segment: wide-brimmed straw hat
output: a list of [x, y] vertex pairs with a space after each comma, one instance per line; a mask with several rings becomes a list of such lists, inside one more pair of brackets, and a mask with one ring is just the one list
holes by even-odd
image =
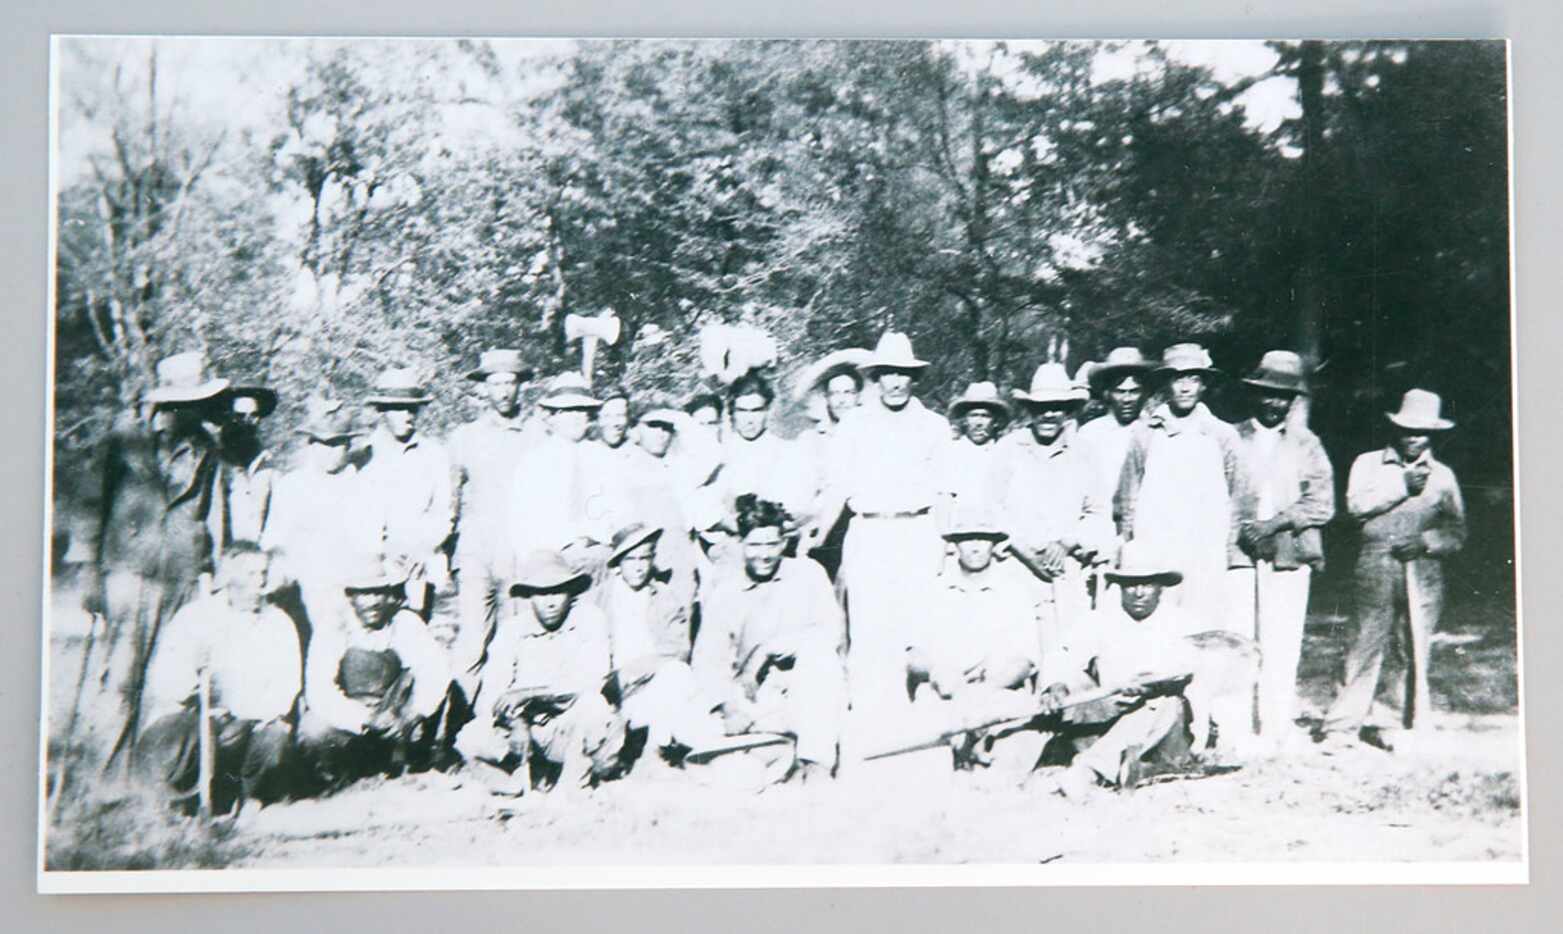
[[914, 355], [910, 339], [904, 332], [888, 331], [883, 334], [870, 356], [861, 367], [866, 372], [872, 372], [884, 369], [896, 369], [903, 370], [920, 369], [929, 365], [927, 361], [920, 360]]
[[1221, 371], [1214, 367], [1211, 355], [1202, 345], [1195, 343], [1177, 343], [1164, 349], [1162, 362], [1155, 372], [1161, 377], [1170, 378], [1176, 375], [1194, 373], [1209, 377], [1222, 376]]
[[532, 377], [532, 371], [523, 363], [520, 351], [515, 349], [492, 349], [481, 352], [478, 368], [466, 374], [468, 380], [481, 382], [486, 381], [489, 376], [497, 374], [509, 374], [515, 376], [518, 382]]
[[1090, 388], [1099, 394], [1110, 388], [1125, 376], [1134, 375], [1144, 378], [1156, 368], [1156, 363], [1145, 357], [1138, 347], [1126, 346], [1112, 349], [1103, 361], [1091, 365], [1087, 375]]
[[1082, 403], [1088, 399], [1088, 394], [1084, 387], [1072, 380], [1063, 364], [1054, 362], [1038, 366], [1032, 378], [1028, 391], [1012, 390], [1014, 399], [1030, 404], [1051, 403]]
[[873, 351], [861, 348], [847, 348], [829, 353], [814, 362], [800, 373], [795, 384], [794, 398], [802, 400], [812, 392], [824, 389], [835, 376], [845, 374], [857, 375], [873, 356]]
[[1273, 350], [1265, 353], [1258, 366], [1241, 381], [1251, 386], [1299, 394], [1308, 394], [1306, 365], [1300, 356], [1294, 352], [1282, 350]]
[[315, 440], [328, 443], [357, 435], [361, 432], [355, 427], [352, 410], [339, 400], [329, 399], [319, 396], [314, 396], [307, 400], [305, 420], [295, 431]]
[[641, 522], [634, 522], [624, 527], [614, 534], [610, 546], [610, 555], [606, 563], [610, 567], [616, 565], [622, 557], [645, 542], [657, 540], [662, 536], [664, 529]]
[[372, 392], [365, 400], [366, 404], [387, 407], [421, 406], [432, 401], [432, 397], [427, 394], [423, 387], [416, 371], [411, 368], [399, 368], [393, 367], [382, 372], [375, 382]]
[[1419, 389], [1411, 389], [1404, 394], [1398, 412], [1385, 413], [1387, 418], [1399, 428], [1416, 431], [1445, 431], [1455, 427], [1455, 423], [1442, 417], [1440, 396], [1430, 391]]
[[590, 584], [590, 573], [572, 568], [556, 551], [535, 551], [521, 562], [516, 577], [509, 589], [510, 596], [521, 597], [542, 593], [566, 590], [578, 593], [584, 591]]
[[1121, 550], [1117, 566], [1106, 571], [1104, 575], [1108, 581], [1116, 583], [1137, 583], [1146, 582], [1159, 583], [1165, 586], [1176, 585], [1184, 579], [1181, 572], [1166, 566], [1165, 562], [1157, 560], [1151, 550], [1136, 542], [1132, 541], [1125, 544]]
[[579, 409], [599, 409], [603, 403], [593, 396], [589, 384], [580, 373], [571, 371], [557, 375], [550, 380], [543, 396], [538, 402], [539, 407], [554, 410]]
[[207, 379], [205, 357], [200, 351], [189, 351], [164, 358], [157, 363], [155, 369], [157, 384], [144, 395], [143, 401], [152, 404], [176, 404], [201, 402], [217, 397], [230, 387], [230, 381], [222, 378]]
[[985, 408], [990, 410], [999, 418], [1007, 421], [1011, 414], [1010, 407], [1000, 396], [996, 385], [988, 380], [969, 384], [965, 391], [950, 404], [948, 416], [952, 419], [959, 418], [972, 409]]

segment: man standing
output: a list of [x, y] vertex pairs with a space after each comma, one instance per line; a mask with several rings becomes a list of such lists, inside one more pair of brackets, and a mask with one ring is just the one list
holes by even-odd
[[928, 364], [914, 356], [909, 338], [899, 332], [886, 332], [863, 369], [877, 389], [877, 401], [856, 409], [843, 419], [833, 443], [826, 486], [805, 537], [806, 546], [818, 544], [845, 507], [852, 512], [844, 545], [843, 572], [847, 580], [848, 626], [848, 667], [852, 698], [853, 744], [865, 749], [886, 722], [902, 720], [910, 699], [905, 686], [905, 626], [925, 604], [944, 552], [933, 511], [939, 499], [938, 467], [951, 437], [948, 423], [912, 396], [913, 382]]
[[433, 594], [447, 592], [450, 582], [448, 548], [453, 532], [454, 509], [451, 460], [443, 444], [418, 434], [417, 423], [421, 408], [432, 400], [423, 389], [412, 369], [393, 369], [383, 371], [366, 403], [377, 412], [378, 424], [370, 438], [370, 459], [360, 475], [382, 515], [385, 556], [389, 566], [408, 568], [407, 597], [408, 606], [426, 619], [431, 615]]
[[1119, 537], [1138, 541], [1167, 566], [1178, 568], [1183, 575], [1186, 607], [1203, 628], [1226, 623], [1225, 575], [1248, 500], [1237, 452], [1237, 435], [1233, 427], [1214, 416], [1202, 401], [1209, 379], [1218, 375], [1206, 350], [1197, 344], [1175, 344], [1166, 349], [1159, 375], [1166, 383], [1167, 399], [1145, 422], [1134, 425], [1114, 502]]
[[559, 552], [572, 567], [601, 571], [608, 545], [623, 510], [622, 491], [614, 488], [614, 472], [605, 447], [587, 438], [596, 412], [601, 406], [579, 373], [567, 372], [553, 378], [538, 405], [544, 410], [547, 434], [523, 453], [512, 478], [509, 511], [514, 548], [519, 556], [541, 551]]
[[949, 411], [949, 420], [960, 430], [960, 436], [947, 445], [941, 468], [943, 490], [953, 501], [953, 509], [977, 504], [986, 492], [1001, 437], [1010, 419], [1010, 407], [1000, 399], [997, 388], [993, 383], [984, 381], [970, 384], [962, 395], [952, 402]]
[[456, 520], [455, 567], [457, 576], [459, 623], [451, 651], [456, 675], [469, 695], [473, 689], [477, 663], [492, 632], [497, 612], [502, 602], [514, 552], [506, 520], [510, 518], [510, 496], [518, 464], [532, 437], [518, 405], [520, 385], [530, 376], [517, 349], [499, 349], [482, 352], [479, 367], [467, 375], [468, 380], [481, 383], [487, 405], [481, 415], [456, 429], [449, 438]]
[[1089, 608], [1085, 573], [1098, 555], [1110, 550], [1112, 533], [1089, 455], [1075, 443], [1071, 416], [1084, 401], [1085, 391], [1072, 382], [1062, 364], [1050, 363], [1037, 367], [1028, 392], [1014, 391], [1029, 416], [1029, 429], [1012, 432], [1001, 441], [991, 469], [984, 479], [997, 504], [1001, 504], [1012, 538], [1010, 549], [1042, 583], [1044, 629], [1049, 640], [1057, 639], [1062, 626], [1081, 617]]
[[[170, 621], [153, 654], [147, 674], [145, 702], [149, 723], [136, 748], [137, 771], [160, 789], [181, 798], [209, 795], [217, 814], [249, 798], [266, 804], [290, 793], [286, 772], [292, 744], [294, 709], [302, 688], [302, 663], [299, 636], [292, 621], [281, 610], [267, 603], [267, 557], [253, 542], [238, 541], [226, 548], [218, 575], [219, 593], [202, 596], [185, 605]], [[208, 775], [201, 775], [202, 745], [211, 742], [214, 767]], [[208, 789], [197, 788], [202, 780], [213, 783]]]
[[1355, 589], [1359, 634], [1345, 664], [1345, 685], [1325, 717], [1323, 734], [1355, 735], [1369, 715], [1377, 690], [1384, 656], [1396, 634], [1410, 643], [1401, 723], [1407, 731], [1427, 727], [1431, 710], [1428, 670], [1431, 637], [1441, 616], [1444, 594], [1443, 559], [1461, 551], [1467, 534], [1463, 498], [1453, 471], [1432, 456], [1432, 436], [1452, 429], [1455, 423], [1441, 416], [1441, 398], [1424, 389], [1406, 391], [1398, 412], [1386, 414], [1397, 432], [1390, 446], [1357, 456], [1348, 478], [1347, 507], [1354, 520], [1361, 524], [1362, 543], [1355, 571]]
[[645, 454], [637, 475], [630, 478], [626, 517], [664, 530], [655, 554], [658, 569], [669, 573], [673, 588], [692, 599], [699, 559], [692, 531], [692, 508], [696, 490], [708, 482], [718, 465], [717, 447], [696, 430], [688, 414], [675, 409], [659, 408], [643, 413], [635, 430], [636, 443]]
[[1089, 454], [1101, 479], [1100, 501], [1110, 505], [1117, 490], [1134, 425], [1139, 422], [1146, 396], [1146, 383], [1154, 365], [1135, 347], [1119, 347], [1113, 349], [1102, 363], [1091, 367], [1088, 377], [1091, 389], [1105, 404], [1106, 414], [1080, 425], [1076, 438], [1077, 444]]
[[339, 612], [344, 590], [354, 570], [378, 561], [382, 555], [381, 518], [349, 455], [353, 439], [359, 434], [349, 409], [341, 402], [316, 396], [307, 400], [305, 421], [296, 431], [305, 438], [299, 465], [278, 478], [273, 488], [271, 512], [260, 545], [273, 556], [272, 573], [275, 582], [295, 581], [311, 627], [332, 618]]
[[[94, 622], [84, 649], [87, 683], [93, 686], [81, 720], [89, 730], [87, 743], [105, 758], [105, 770], [125, 760], [141, 731], [142, 691], [149, 658], [162, 626], [194, 595], [199, 580], [214, 569], [214, 550], [208, 521], [217, 466], [218, 405], [229, 385], [226, 379], [207, 379], [203, 355], [193, 351], [164, 358], [156, 367], [158, 384], [142, 397], [147, 424], [136, 421], [118, 423], [104, 444], [97, 466], [101, 495], [94, 505], [90, 557], [82, 599]], [[107, 738], [96, 735], [100, 728], [113, 731]]]
[[1239, 527], [1238, 552], [1230, 556], [1231, 618], [1241, 622], [1233, 628], [1242, 633], [1253, 633], [1260, 646], [1262, 663], [1258, 702], [1258, 730], [1265, 752], [1278, 752], [1291, 737], [1296, 707], [1296, 684], [1312, 573], [1323, 569], [1322, 529], [1335, 512], [1334, 474], [1319, 438], [1305, 427], [1287, 423], [1295, 398], [1308, 392], [1303, 360], [1289, 351], [1269, 351], [1244, 382], [1249, 387], [1253, 416], [1237, 425], [1239, 456], [1253, 502], [1246, 511], [1253, 518]]
[[733, 431], [724, 438], [721, 448], [721, 465], [714, 482], [723, 509], [731, 514], [738, 496], [749, 494], [777, 502], [792, 515], [799, 515], [810, 505], [814, 492], [806, 467], [799, 460], [796, 443], [781, 439], [770, 430], [769, 417], [775, 393], [767, 379], [752, 371], [734, 380], [728, 394]]
[[261, 442], [260, 423], [275, 410], [277, 395], [273, 390], [258, 386], [235, 386], [228, 391], [229, 413], [221, 428], [219, 464], [214, 491], [214, 503], [208, 518], [215, 544], [220, 550], [235, 541], [260, 542], [268, 520], [276, 472], [270, 465], [270, 455]]
[[[760, 731], [788, 734], [795, 740], [790, 774], [802, 781], [832, 774], [846, 699], [840, 652], [844, 627], [841, 612], [823, 569], [809, 559], [784, 559], [786, 515], [779, 505], [744, 495], [738, 503], [737, 523], [743, 551], [743, 571], [720, 579], [705, 599], [703, 623], [695, 641], [691, 665], [705, 695], [715, 700], [731, 734]], [[904, 685], [904, 642], [896, 654]]]
[[457, 735], [456, 746], [493, 792], [512, 795], [555, 787], [572, 792], [588, 788], [616, 772], [625, 737], [624, 724], [603, 693], [612, 667], [607, 622], [598, 607], [580, 599], [590, 585], [590, 577], [549, 552], [536, 552], [523, 559], [510, 596], [521, 598], [501, 620], [485, 661], [475, 706], [475, 717]]
[[[813, 496], [817, 502], [828, 480], [830, 449], [842, 418], [859, 406], [865, 382], [859, 368], [871, 355], [867, 349], [848, 348], [830, 353], [813, 364], [800, 376], [796, 395], [806, 401], [811, 418], [815, 421], [814, 428], [800, 440], [809, 465]], [[844, 516], [822, 532], [822, 538], [809, 554], [822, 565], [835, 582], [838, 596], [844, 595], [845, 579], [839, 574], [846, 523]]]
[[[943, 537], [957, 549], [957, 560], [938, 577], [935, 598], [921, 628], [915, 631], [907, 650], [908, 675], [919, 716], [926, 710], [936, 723], [972, 722], [985, 716], [1002, 716], [1011, 711], [1034, 712], [1037, 708], [1037, 679], [1042, 657], [1039, 594], [1020, 568], [994, 562], [995, 552], [1009, 537], [969, 507], [957, 513]], [[951, 745], [956, 769], [996, 766], [1009, 771], [1028, 771], [1037, 761], [1046, 737], [1034, 730], [1019, 728], [997, 731], [973, 730]]]

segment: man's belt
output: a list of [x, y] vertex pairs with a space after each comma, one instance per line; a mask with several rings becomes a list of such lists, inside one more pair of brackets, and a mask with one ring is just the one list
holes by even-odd
[[931, 511], [930, 507], [923, 507], [917, 510], [907, 511], [883, 512], [855, 512], [856, 517], [870, 519], [907, 519], [926, 515]]

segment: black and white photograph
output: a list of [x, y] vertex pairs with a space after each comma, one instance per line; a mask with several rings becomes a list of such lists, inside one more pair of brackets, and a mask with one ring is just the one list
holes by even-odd
[[1502, 40], [507, 39], [55, 36], [51, 52], [50, 356], [37, 887], [46, 892], [985, 884], [1522, 883], [1529, 880], [1518, 580], [1508, 44]]

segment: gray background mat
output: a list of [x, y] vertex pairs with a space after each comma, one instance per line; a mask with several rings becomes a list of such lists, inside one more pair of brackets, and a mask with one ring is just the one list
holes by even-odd
[[[1278, 0], [1107, 0], [1055, 4], [933, 0], [808, 0], [742, 5], [716, 0], [578, 0], [508, 4], [475, 0], [381, 0], [373, 5], [311, 0], [238, 3], [12, 0], [0, 18], [6, 66], [2, 185], [7, 335], [0, 345], [10, 396], [0, 415], [7, 455], [0, 462], [0, 489], [6, 490], [0, 599], [9, 639], [0, 662], [1, 897], [11, 930], [181, 931], [209, 926], [230, 931], [476, 929], [679, 931], [693, 929], [756, 931], [1046, 928], [1175, 931], [1268, 930], [1524, 931], [1554, 929], [1563, 910], [1553, 886], [1559, 854], [1559, 705], [1560, 643], [1544, 610], [1563, 596], [1563, 579], [1550, 564], [1563, 550], [1557, 523], [1561, 496], [1548, 468], [1563, 459], [1563, 435], [1554, 426], [1557, 392], [1548, 379], [1557, 365], [1563, 319], [1549, 302], [1560, 248], [1557, 96], [1563, 84], [1563, 5], [1555, 1], [1321, 0], [1305, 4]], [[431, 35], [753, 35], [1031, 37], [1512, 37], [1519, 382], [1525, 624], [1523, 702], [1527, 720], [1532, 886], [1523, 888], [861, 890], [735, 892], [509, 893], [95, 897], [35, 896], [36, 826], [46, 333], [48, 36], [51, 32]]]

